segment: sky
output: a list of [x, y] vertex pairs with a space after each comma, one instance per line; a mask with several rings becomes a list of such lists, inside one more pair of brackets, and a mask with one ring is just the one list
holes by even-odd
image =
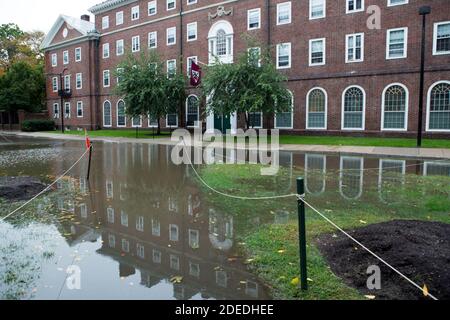
[[22, 30], [27, 31], [39, 30], [47, 33], [50, 29], [60, 14], [65, 14], [70, 16], [79, 17], [83, 14], [87, 14], [88, 13], [87, 9], [94, 5], [104, 1], [105, 0], [0, 0], [0, 24], [11, 23], [16, 23]]

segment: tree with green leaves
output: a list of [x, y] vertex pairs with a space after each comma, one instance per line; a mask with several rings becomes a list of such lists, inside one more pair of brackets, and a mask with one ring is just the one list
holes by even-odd
[[[239, 56], [237, 61], [233, 64], [225, 64], [218, 61], [213, 65], [206, 68], [205, 76], [203, 80], [202, 89], [203, 95], [208, 100], [206, 114], [230, 114], [234, 113], [245, 114], [247, 127], [249, 129], [251, 125], [250, 116], [252, 113], [261, 112], [266, 115], [272, 115], [284, 112], [289, 112], [292, 107], [292, 97], [290, 93], [286, 88], [287, 78], [277, 70], [274, 63], [269, 50], [265, 49], [262, 53], [261, 50], [249, 50]], [[255, 47], [252, 43], [248, 47]]]
[[116, 94], [124, 99], [126, 106], [126, 114], [131, 118], [145, 116], [158, 121], [158, 136], [161, 132], [161, 119], [168, 114], [179, 113], [180, 107], [185, 98], [185, 80], [182, 74], [178, 74], [175, 70], [167, 74], [164, 70], [164, 65], [157, 54], [152, 49], [148, 52], [144, 52], [137, 56], [133, 54], [128, 54], [126, 59], [118, 66], [117, 76], [120, 80], [115, 90]]

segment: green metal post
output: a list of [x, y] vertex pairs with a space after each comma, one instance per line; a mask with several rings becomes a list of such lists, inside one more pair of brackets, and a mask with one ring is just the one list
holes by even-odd
[[[307, 256], [306, 247], [307, 249], [306, 242], [306, 226], [305, 203], [300, 199], [298, 199], [298, 209], [299, 231], [299, 241], [300, 263], [300, 271], [301, 289], [304, 291], [308, 290], [307, 275]], [[305, 186], [304, 179], [301, 177], [297, 179], [297, 194], [301, 197], [305, 197]]]

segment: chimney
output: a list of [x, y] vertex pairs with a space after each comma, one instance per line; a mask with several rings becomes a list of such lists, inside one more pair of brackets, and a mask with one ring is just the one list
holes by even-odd
[[83, 20], [89, 22], [90, 22], [90, 16], [85, 14], [81, 16], [81, 20]]

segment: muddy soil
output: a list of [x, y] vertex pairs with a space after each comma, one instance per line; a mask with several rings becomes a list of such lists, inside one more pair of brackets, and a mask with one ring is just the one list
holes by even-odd
[[0, 198], [10, 202], [15, 202], [29, 200], [44, 189], [46, 188], [46, 185], [36, 178], [32, 177], [0, 177]]

